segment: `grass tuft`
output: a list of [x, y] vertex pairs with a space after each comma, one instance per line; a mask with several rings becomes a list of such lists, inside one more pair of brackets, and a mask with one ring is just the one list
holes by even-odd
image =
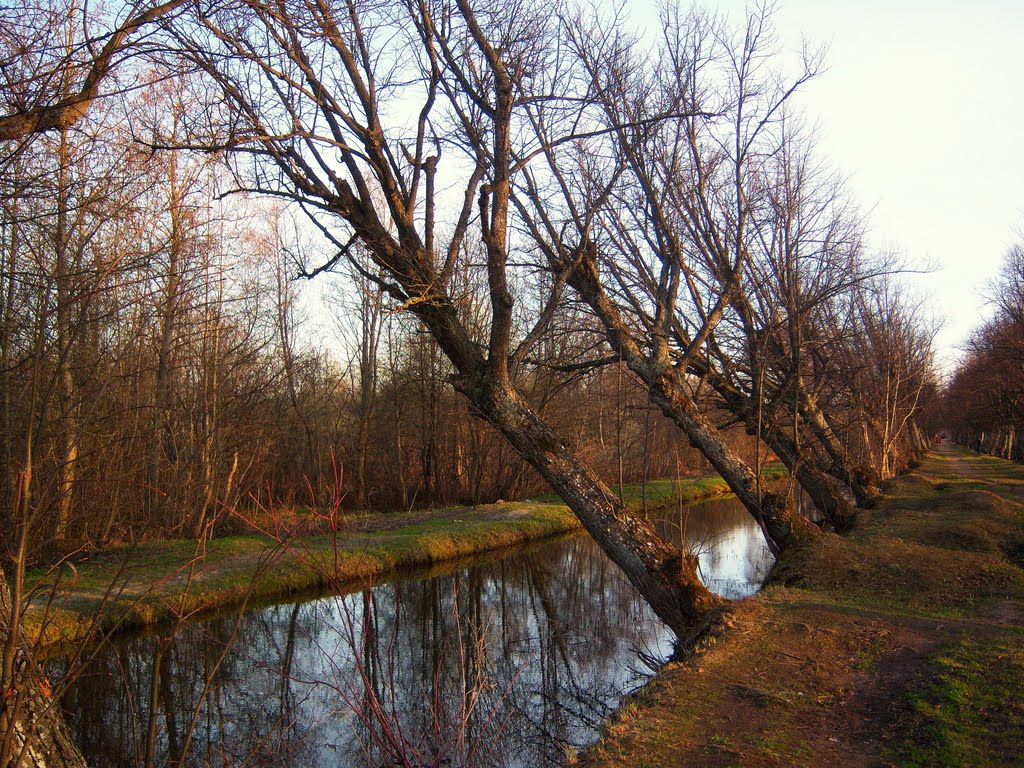
[[948, 644], [929, 658], [927, 668], [916, 678], [908, 698], [908, 709], [902, 724], [902, 736], [889, 748], [897, 765], [907, 768], [931, 768], [935, 766], [983, 768], [998, 768], [1018, 764], [1024, 752], [1024, 705], [1019, 696], [1024, 687], [1024, 642], [1009, 643], [997, 641], [964, 640]]

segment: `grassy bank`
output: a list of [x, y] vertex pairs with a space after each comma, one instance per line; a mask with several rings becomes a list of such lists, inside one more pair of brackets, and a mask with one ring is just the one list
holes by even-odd
[[[79, 640], [91, 631], [103, 632], [161, 622], [250, 601], [322, 588], [353, 589], [379, 582], [411, 569], [464, 558], [578, 530], [580, 524], [566, 507], [554, 504], [526, 502], [427, 511], [408, 515], [365, 515], [335, 535], [282, 539], [261, 535], [216, 538], [200, 545], [190, 540], [155, 541], [113, 548], [58, 572], [38, 570], [29, 574], [29, 582], [44, 587], [58, 579], [54, 605], [45, 615], [45, 643], [51, 645]], [[44, 614], [43, 601], [37, 600], [27, 622], [29, 630], [39, 633]]]
[[[624, 504], [634, 509], [641, 509], [646, 501], [648, 510], [655, 510], [680, 503], [685, 504], [731, 494], [731, 491], [725, 481], [716, 474], [693, 478], [651, 480], [645, 484], [627, 484], [622, 487], [621, 498]], [[763, 467], [761, 475], [763, 481], [768, 484], [778, 483], [789, 477], [785, 467], [779, 463]], [[558, 496], [547, 495], [538, 498], [547, 503], [558, 503]]]
[[886, 499], [876, 509], [863, 511], [858, 529], [848, 537], [825, 535], [804, 550], [788, 554], [761, 595], [738, 604], [719, 634], [690, 659], [668, 666], [607, 725], [602, 741], [580, 761], [587, 766], [970, 766], [975, 767], [1024, 765], [1024, 521], [1024, 467], [943, 445], [912, 473], [888, 485]]
[[[448, 562], [578, 530], [579, 522], [554, 496], [537, 500], [394, 514], [350, 515], [337, 535], [291, 537], [250, 535], [216, 538], [200, 545], [190, 540], [153, 541], [108, 550], [57, 571], [37, 570], [29, 574], [29, 582], [40, 587], [44, 596], [56, 582], [56, 599], [47, 610], [38, 598], [27, 622], [30, 631], [43, 634], [47, 645], [79, 641], [86, 635], [162, 622], [229, 606], [323, 588], [353, 589], [436, 563]], [[647, 509], [724, 495], [729, 488], [716, 476], [647, 483]], [[631, 507], [641, 508], [645, 492], [639, 485], [623, 487], [623, 499]], [[765, 480], [776, 481], [784, 477], [782, 470], [771, 468], [765, 471]]]

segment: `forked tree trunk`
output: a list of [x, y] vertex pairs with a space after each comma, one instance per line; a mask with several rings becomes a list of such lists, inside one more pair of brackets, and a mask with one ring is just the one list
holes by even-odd
[[763, 530], [767, 542], [773, 553], [778, 554], [810, 530], [811, 526], [801, 518], [784, 497], [775, 492], [762, 492], [756, 472], [734, 452], [719, 432], [696, 405], [682, 378], [686, 374], [664, 360], [652, 361], [647, 359], [632, 336], [628, 325], [606, 294], [598, 276], [596, 264], [592, 257], [581, 260], [568, 281], [601, 320], [608, 343], [647, 386], [649, 399], [684, 432], [692, 445], [707, 459]]
[[824, 471], [812, 460], [801, 456], [793, 440], [771, 420], [759, 419], [755, 405], [750, 398], [732, 386], [717, 372], [703, 368], [698, 372], [705, 377], [721, 398], [725, 407], [745, 424], [748, 434], [758, 435], [782, 462], [832, 526], [839, 531], [849, 530], [855, 522], [856, 510], [844, 494], [838, 480]]
[[858, 504], [870, 504], [878, 495], [873, 482], [865, 482], [850, 465], [848, 458], [839, 439], [821, 408], [809, 394], [804, 393], [801, 399], [800, 410], [818, 441], [827, 453], [831, 463], [829, 474], [847, 485], [851, 490]]

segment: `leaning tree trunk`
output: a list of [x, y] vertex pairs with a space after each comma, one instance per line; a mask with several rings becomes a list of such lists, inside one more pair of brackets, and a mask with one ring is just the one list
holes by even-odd
[[802, 391], [800, 402], [800, 411], [815, 436], [828, 455], [831, 462], [829, 473], [834, 477], [849, 486], [858, 504], [871, 505], [879, 495], [873, 478], [865, 478], [850, 466], [848, 458], [839, 439], [835, 433], [825, 414], [815, 400], [807, 393]]
[[0, 670], [0, 768], [85, 768], [87, 763], [72, 738], [57, 701], [52, 698], [48, 682], [26, 651], [26, 644], [21, 634], [17, 607], [13, 604], [5, 575], [0, 568], [0, 632], [4, 646], [3, 661]]
[[699, 409], [690, 397], [672, 377], [663, 375], [655, 379], [650, 389], [650, 399], [683, 430], [691, 444], [707, 459], [748, 511], [763, 529], [770, 548], [777, 555], [794, 543], [810, 530], [810, 526], [781, 494], [761, 489], [755, 471], [730, 447], [721, 434]]
[[733, 386], [719, 373], [704, 365], [696, 367], [696, 372], [707, 379], [722, 400], [726, 409], [745, 424], [748, 434], [758, 435], [782, 462], [832, 526], [838, 531], [848, 530], [854, 523], [857, 511], [844, 494], [838, 479], [822, 470], [814, 460], [801, 456], [794, 441], [770, 419], [759, 417], [753, 401]]
[[770, 549], [777, 555], [811, 528], [779, 493], [761, 491], [757, 476], [753, 469], [736, 454], [695, 403], [682, 378], [683, 372], [669, 364], [664, 344], [648, 360], [631, 333], [619, 310], [608, 297], [598, 276], [596, 263], [592, 256], [580, 261], [569, 277], [569, 283], [596, 314], [604, 327], [607, 341], [628, 366], [647, 386], [649, 399], [686, 434], [689, 441], [711, 464], [762, 529]]
[[843, 532], [853, 527], [856, 519], [856, 508], [843, 493], [839, 480], [823, 470], [811, 459], [800, 457], [795, 445], [784, 433], [773, 424], [762, 427], [761, 437], [797, 480], [800, 486], [808, 495], [817, 508], [837, 531]]
[[389, 232], [353, 197], [347, 198], [346, 218], [357, 231], [374, 259], [400, 282], [411, 312], [425, 325], [456, 371], [450, 381], [468, 400], [475, 412], [498, 430], [523, 459], [527, 461], [561, 497], [599, 545], [671, 630], [684, 642], [703, 630], [721, 602], [697, 579], [697, 557], [679, 550], [659, 536], [651, 523], [626, 509], [601, 481], [595, 471], [573, 453], [553, 429], [532, 410], [509, 381], [507, 366], [507, 340], [493, 326], [488, 360], [460, 320], [455, 302], [446, 293], [428, 255], [419, 247], [415, 232], [404, 231], [408, 242], [403, 247], [393, 241]]
[[721, 601], [701, 583], [697, 574], [697, 557], [691, 553], [679, 550], [657, 534], [652, 523], [627, 509], [610, 489], [599, 480], [595, 472], [570, 450], [563, 441], [511, 388], [486, 380], [473, 384], [462, 379], [455, 386], [469, 398], [477, 412], [503, 435], [518, 453], [542, 476], [569, 507], [601, 548], [622, 571], [659, 617], [683, 642], [703, 630]]

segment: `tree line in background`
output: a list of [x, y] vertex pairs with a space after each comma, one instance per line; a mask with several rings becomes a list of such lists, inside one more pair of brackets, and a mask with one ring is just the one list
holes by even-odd
[[[805, 50], [788, 76], [767, 8], [757, 9], [737, 25], [697, 9], [663, 8], [658, 34], [644, 38], [624, 19], [561, 3], [502, 2], [481, 8], [467, 0], [357, 1], [231, 0], [211, 6], [187, 1], [131, 8], [120, 22], [74, 4], [7, 6], [3, 21], [3, 167], [0, 218], [0, 395], [3, 569], [20, 601], [20, 574], [32, 558], [149, 536], [210, 536], [226, 511], [267, 495], [314, 507], [340, 486], [353, 506], [387, 509], [485, 501], [554, 489], [665, 622], [683, 638], [701, 629], [721, 604], [697, 579], [696, 558], [658, 536], [644, 515], [626, 507], [610, 486], [710, 467], [724, 477], [777, 553], [818, 530], [800, 516], [792, 495], [762, 486], [758, 469], [770, 456], [782, 461], [834, 530], [847, 530], [882, 480], [902, 470], [928, 445], [926, 425], [937, 396], [929, 326], [895, 278], [899, 263], [864, 246], [864, 223], [835, 172], [817, 156], [794, 99], [822, 62]], [[304, 296], [296, 275], [316, 279], [320, 304]]]
[[[0, 340], [5, 510], [23, 510], [28, 526], [30, 559], [66, 552], [156, 536], [200, 536], [229, 510], [269, 497], [311, 507], [329, 497], [340, 470], [346, 507], [388, 510], [513, 498], [543, 491], [543, 483], [505, 442], [469, 414], [446, 383], [452, 369], [432, 339], [387, 301], [377, 285], [352, 268], [321, 279], [331, 283], [319, 296], [302, 299], [299, 235], [283, 210], [252, 198], [219, 200], [229, 181], [210, 159], [151, 148], [177, 141], [188, 93], [181, 80], [165, 80], [60, 134], [43, 136], [13, 157], [4, 180], [0, 242], [4, 280]], [[564, 311], [559, 332], [546, 340], [529, 385], [543, 411], [610, 482], [633, 482], [702, 470], [705, 464], [649, 407], [633, 378], [614, 360], [587, 361], [596, 341], [579, 309]], [[483, 316], [484, 289], [464, 271], [453, 278], [468, 316]], [[745, 454], [751, 441], [738, 433], [730, 437]]]
[[948, 384], [945, 395], [945, 421], [957, 442], [979, 452], [1017, 461], [1024, 460], [1024, 346], [1024, 247], [1018, 244], [1010, 248], [1005, 257], [1000, 274], [990, 287], [991, 306], [994, 310], [992, 317], [974, 331], [966, 344], [963, 355]]
[[[792, 101], [821, 63], [805, 50], [792, 77], [782, 75], [768, 11], [755, 12], [738, 27], [698, 10], [665, 9], [659, 39], [645, 42], [621, 19], [593, 17], [574, 7], [519, 4], [483, 12], [464, 2], [325, 5], [241, 2], [206, 9], [174, 2], [110, 27], [106, 48], [85, 37], [84, 8], [54, 8], [43, 33], [27, 8], [7, 39], [7, 117], [77, 105], [67, 120], [8, 123], [2, 202], [2, 399], [5, 539], [68, 549], [154, 535], [203, 536], [222, 512], [263, 494], [314, 506], [343, 474], [350, 505], [380, 509], [483, 501], [537, 492], [544, 479], [576, 506], [600, 508], [594, 529], [629, 517], [605, 486], [712, 467], [729, 482], [779, 552], [805, 528], [790, 501], [761, 487], [755, 465], [771, 455], [783, 461], [835, 528], [849, 526], [854, 508], [926, 444], [918, 418], [934, 394], [929, 328], [895, 282], [896, 260], [863, 247], [863, 222], [834, 171], [817, 157]], [[133, 54], [100, 67], [107, 98], [82, 100], [114, 40]], [[317, 309], [296, 277], [318, 277]]]

